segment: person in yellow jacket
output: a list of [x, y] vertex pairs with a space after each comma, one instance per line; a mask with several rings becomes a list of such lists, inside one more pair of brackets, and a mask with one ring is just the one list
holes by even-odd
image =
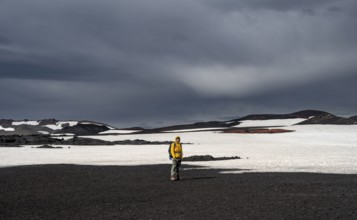
[[171, 178], [172, 181], [180, 180], [179, 173], [179, 169], [181, 165], [181, 160], [183, 156], [182, 145], [180, 141], [180, 137], [176, 137], [175, 141], [171, 144], [170, 151], [172, 158]]

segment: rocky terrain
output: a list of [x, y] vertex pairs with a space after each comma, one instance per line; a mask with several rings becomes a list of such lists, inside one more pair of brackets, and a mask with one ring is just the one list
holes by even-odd
[[19, 147], [23, 145], [168, 145], [172, 142], [166, 141], [161, 142], [157, 141], [148, 141], [136, 139], [136, 140], [111, 141], [106, 141], [98, 139], [78, 137], [74, 137], [69, 139], [57, 138], [47, 135], [7, 135], [3, 136], [0, 136], [0, 147]]
[[57, 147], [49, 145], [45, 144], [47, 145], [44, 145], [36, 147], [34, 148], [43, 149], [63, 149], [63, 147]]
[[329, 113], [325, 113], [325, 114], [318, 115], [314, 117], [300, 123], [298, 124], [329, 124], [344, 125], [348, 125], [357, 124], [357, 119], [352, 117], [353, 118], [345, 118], [336, 116]]
[[188, 166], [183, 163], [181, 175], [183, 180], [173, 182], [169, 181], [170, 165], [134, 166], [98, 166], [50, 165], [0, 168], [0, 219], [4, 220], [11, 219], [357, 219], [357, 175], [316, 174], [310, 173], [267, 173], [219, 174], [224, 170], [210, 169], [196, 169], [200, 167]]
[[184, 161], [196, 162], [201, 161], [213, 161], [224, 160], [241, 159], [241, 158], [237, 156], [229, 157], [214, 157], [211, 155], [195, 155], [193, 156], [185, 157], [181, 160]]
[[293, 130], [281, 129], [265, 129], [247, 128], [245, 129], [231, 129], [223, 130], [223, 133], [236, 133], [243, 134], [247, 133], [247, 134], [251, 133], [252, 134], [261, 133], [270, 134], [279, 133], [294, 132]]

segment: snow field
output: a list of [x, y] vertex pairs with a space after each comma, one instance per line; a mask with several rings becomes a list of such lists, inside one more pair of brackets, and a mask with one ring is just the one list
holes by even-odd
[[290, 126], [304, 121], [308, 119], [302, 118], [295, 118], [293, 119], [279, 119], [261, 120], [244, 120], [240, 122], [242, 123], [233, 127], [250, 127], [269, 126]]
[[[284, 127], [296, 131], [289, 133], [267, 134], [227, 134], [212, 131], [177, 133], [143, 134], [131, 134], [96, 136], [90, 137], [110, 141], [132, 139], [142, 139], [150, 141], [166, 141], [173, 140], [177, 136], [181, 137], [183, 143], [189, 142], [194, 144], [183, 144], [184, 156], [201, 155], [211, 155], [215, 157], [232, 156], [241, 156], [241, 160], [235, 160], [200, 162], [185, 162], [186, 164], [199, 165], [208, 168], [234, 169], [233, 173], [248, 172], [310, 172], [333, 173], [357, 173], [357, 126], [353, 125], [301, 125]], [[127, 145], [105, 146], [69, 146], [65, 145], [63, 149], [36, 149], [29, 146], [21, 148], [0, 148], [0, 166], [11, 166], [33, 164], [47, 164], [66, 163], [100, 165], [132, 165], [155, 164], [170, 164], [167, 151], [168, 145]]]
[[140, 130], [126, 130], [112, 129], [112, 130], [105, 131], [103, 132], [98, 133], [100, 134], [128, 134], [137, 132]]
[[[208, 162], [191, 162], [188, 164], [201, 165], [212, 168], [233, 169], [240, 169], [255, 172], [311, 172], [334, 173], [357, 173], [357, 138], [356, 134], [357, 130], [357, 126], [321, 125], [300, 125], [283, 127], [287, 129], [296, 130], [296, 132], [275, 134], [228, 134], [213, 132], [174, 133], [110, 136], [94, 137], [100, 139], [109, 140], [142, 139], [152, 141], [158, 140], [159, 141], [172, 140], [177, 136], [181, 136], [182, 142], [190, 142], [194, 145], [184, 145], [184, 155], [186, 156], [210, 154], [215, 157], [230, 156], [241, 156], [241, 160], [212, 161]], [[161, 161], [161, 152], [151, 152], [152, 156], [152, 162], [156, 161]], [[164, 146], [165, 151], [163, 156], [167, 155], [167, 146]], [[144, 163], [150, 163], [149, 159]]]
[[15, 121], [11, 123], [13, 124], [12, 125], [16, 126], [21, 125], [32, 125], [34, 126], [39, 125], [40, 121]]
[[148, 149], [154, 152], [158, 152], [163, 155], [168, 152], [161, 146], [146, 145], [134, 146], [125, 145], [119, 146], [82, 146], [60, 145], [52, 145], [58, 147], [63, 147], [63, 149], [42, 149], [32, 148], [37, 146], [32, 145], [30, 146], [26, 146], [19, 148], [1, 148], [0, 151], [0, 167], [25, 165], [54, 164], [72, 164], [95, 165], [128, 165], [151, 164], [164, 164], [169, 160], [165, 157], [163, 157], [154, 163], [153, 161], [147, 159], [152, 155], [148, 153]]

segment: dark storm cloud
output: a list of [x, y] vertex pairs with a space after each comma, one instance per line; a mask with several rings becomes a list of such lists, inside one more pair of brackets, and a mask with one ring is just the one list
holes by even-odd
[[[350, 87], [357, 72], [357, 29], [356, 25], [357, 5], [353, 0], [333, 0], [299, 1], [269, 0], [265, 1], [251, 0], [236, 1], [192, 0], [175, 1], [171, 0], [119, 0], [68, 0], [58, 1], [36, 0], [30, 1], [6, 0], [0, 2], [0, 92], [2, 100], [6, 100], [0, 113], [5, 117], [21, 117], [25, 115], [32, 118], [53, 117], [104, 120], [109, 123], [133, 123], [175, 120], [203, 119], [253, 113], [259, 111], [295, 110], [296, 106], [307, 108], [314, 105], [313, 101], [305, 102], [294, 88], [301, 88], [306, 93], [318, 94], [323, 92], [322, 86], [304, 87], [331, 79]], [[328, 110], [340, 110], [344, 108], [357, 111], [357, 105], [347, 101], [334, 102], [326, 97], [316, 101]], [[293, 95], [296, 99], [280, 98], [282, 104], [275, 107], [268, 104], [273, 94]], [[339, 100], [345, 90], [340, 87], [332, 87], [339, 92]], [[338, 103], [341, 107], [336, 109], [333, 103]]]
[[350, 117], [351, 116], [356, 115], [357, 100], [352, 95], [357, 93], [357, 87], [353, 85], [357, 82], [357, 74], [341, 77], [335, 77], [321, 80], [317, 82], [312, 82], [297, 86], [283, 89], [277, 89], [269, 92], [263, 95], [245, 97], [242, 101], [253, 105], [258, 102], [263, 109], [258, 112], [261, 113], [265, 113], [269, 112], [274, 113], [282, 113], [291, 111], [291, 109], [300, 110], [305, 110], [307, 105], [311, 109], [322, 109], [338, 113], [342, 116]]
[[0, 34], [0, 44], [2, 45], [11, 43], [10, 42], [10, 40], [4, 36]]
[[[314, 1], [308, 0], [295, 1], [277, 0], [239, 0], [241, 1], [229, 0], [222, 1], [214, 0], [208, 0], [207, 2], [213, 6], [223, 9], [228, 10], [235, 10], [248, 9], [263, 9], [283, 11], [300, 10], [304, 10], [309, 9], [313, 11], [315, 7], [316, 8], [321, 8], [321, 6], [328, 6], [334, 3], [339, 3], [335, 0], [312, 0]], [[338, 9], [337, 5], [333, 8]]]

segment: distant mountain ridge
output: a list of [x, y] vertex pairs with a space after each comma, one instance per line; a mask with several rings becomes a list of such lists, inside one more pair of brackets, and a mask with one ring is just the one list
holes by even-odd
[[94, 122], [90, 121], [59, 121], [55, 119], [33, 120], [22, 120], [2, 119], [0, 122], [0, 135], [31, 135], [38, 134], [53, 135], [60, 134], [83, 135], [93, 135], [116, 128], [103, 123]]
[[287, 114], [256, 114], [250, 115], [235, 119], [226, 121], [214, 121], [202, 122], [170, 126], [152, 129], [144, 129], [139, 133], [157, 133], [162, 132], [185, 131], [189, 131], [209, 129], [212, 131], [217, 130], [228, 129], [236, 127], [240, 125], [244, 121], [256, 120], [257, 121], [275, 120], [292, 119], [307, 119], [302, 122], [296, 124], [343, 124], [348, 125], [357, 124], [357, 116], [349, 118], [345, 118], [336, 116], [324, 111], [314, 110], [304, 110], [296, 112]]
[[357, 124], [357, 116], [352, 117], [348, 118], [340, 117], [327, 112], [316, 110], [303, 110], [305, 111], [294, 112], [296, 113], [284, 114], [269, 114], [251, 115], [238, 119], [235, 121], [252, 120], [261, 120], [282, 119], [303, 118], [308, 119], [304, 121], [297, 124], [327, 124], [344, 125], [348, 125]]
[[285, 119], [300, 118], [304, 118], [309, 119], [307, 118], [314, 117], [329, 114], [329, 113], [323, 111], [315, 110], [302, 110], [304, 111], [300, 111], [288, 114], [260, 114], [250, 115], [237, 119], [233, 120], [235, 121], [250, 120], [262, 120], [281, 119]]
[[103, 123], [88, 121], [59, 121], [55, 119], [33, 120], [24, 120], [0, 119], [0, 135], [32, 135], [36, 134], [53, 135], [61, 135], [65, 134], [72, 135], [96, 135], [140, 133], [154, 133], [179, 131], [212, 130], [232, 129], [240, 126], [243, 122], [250, 121], [260, 121], [292, 119], [304, 119], [297, 122], [299, 123], [293, 122], [299, 125], [320, 124], [351, 125], [357, 124], [357, 115], [349, 118], [340, 117], [323, 111], [313, 110], [305, 110], [287, 114], [255, 114], [227, 121], [216, 121], [200, 122], [189, 124], [176, 125], [151, 129], [138, 128], [124, 129], [118, 129]]

